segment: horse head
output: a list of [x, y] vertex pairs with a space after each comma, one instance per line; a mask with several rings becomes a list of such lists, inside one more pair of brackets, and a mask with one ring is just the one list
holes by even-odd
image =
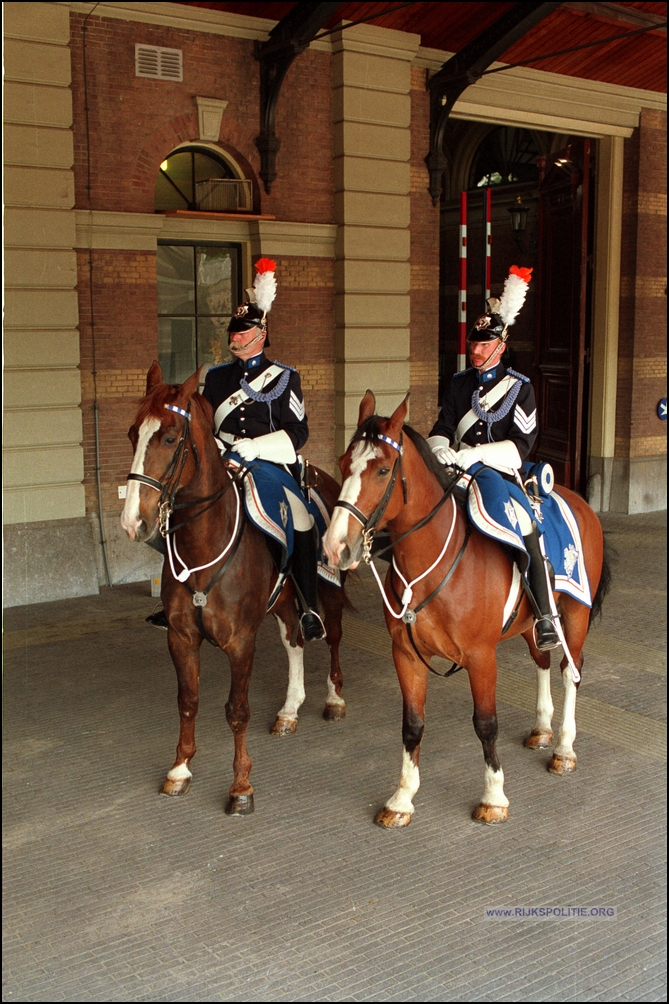
[[356, 568], [359, 563], [366, 534], [382, 528], [397, 515], [404, 503], [400, 485], [404, 474], [397, 475], [402, 461], [402, 427], [407, 414], [407, 396], [389, 418], [382, 418], [374, 414], [376, 404], [374, 394], [368, 390], [361, 401], [358, 419], [358, 427], [345, 454], [338, 460], [342, 476], [342, 487], [323, 545], [330, 564], [343, 570]]
[[211, 415], [207, 413], [208, 403], [197, 393], [200, 377], [199, 369], [181, 385], [163, 384], [162, 371], [158, 362], [154, 361], [147, 374], [146, 395], [141, 402], [137, 417], [127, 433], [135, 451], [128, 481], [126, 500], [121, 517], [121, 526], [132, 540], [143, 541], [151, 539], [158, 530], [160, 505], [175, 495], [177, 490], [191, 481], [198, 467], [198, 433], [194, 426], [211, 426]]

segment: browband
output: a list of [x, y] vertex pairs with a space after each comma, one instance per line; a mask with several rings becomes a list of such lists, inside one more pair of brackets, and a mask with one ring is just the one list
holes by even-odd
[[387, 443], [397, 450], [399, 454], [403, 454], [403, 448], [400, 444], [389, 437], [382, 434], [378, 434], [374, 437], [368, 436], [365, 433], [362, 438], [372, 438], [381, 440]]
[[191, 417], [189, 412], [175, 405], [170, 404], [166, 404], [163, 406], [167, 409], [177, 413], [190, 420]]

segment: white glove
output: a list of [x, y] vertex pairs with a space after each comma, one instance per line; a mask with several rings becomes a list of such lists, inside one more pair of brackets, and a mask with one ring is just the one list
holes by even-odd
[[520, 468], [522, 462], [516, 444], [509, 440], [495, 443], [488, 443], [459, 451], [456, 456], [455, 463], [464, 470], [467, 470], [476, 463], [479, 462], [505, 473], [511, 473], [516, 469]]
[[283, 429], [250, 440], [248, 439], [238, 441], [232, 447], [246, 462], [257, 458], [280, 464], [291, 464], [296, 462], [297, 458], [291, 439]]
[[427, 441], [429, 446], [438, 461], [446, 466], [452, 465], [455, 460], [456, 452], [451, 448], [448, 438], [440, 436], [432, 436]]
[[243, 439], [235, 442], [232, 446], [232, 450], [237, 453], [246, 461], [251, 461], [255, 459], [259, 456], [259, 448], [256, 440], [250, 439]]

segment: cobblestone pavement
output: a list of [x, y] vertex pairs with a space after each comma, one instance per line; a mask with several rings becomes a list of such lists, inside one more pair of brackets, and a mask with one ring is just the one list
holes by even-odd
[[[374, 812], [395, 789], [401, 761], [401, 702], [378, 595], [367, 571], [350, 588], [357, 611], [346, 618], [343, 654], [347, 719], [334, 725], [322, 720], [328, 654], [324, 645], [312, 643], [307, 656], [307, 695], [296, 736], [278, 740], [267, 733], [285, 692], [285, 658], [273, 621], [260, 630], [252, 688], [249, 739], [257, 812], [244, 820], [225, 817], [222, 805], [232, 778], [232, 739], [224, 717], [228, 672], [223, 655], [204, 644], [194, 783], [187, 798], [167, 799], [157, 793], [177, 740], [176, 686], [164, 634], [142, 623], [154, 605], [147, 583], [108, 589], [93, 597], [5, 611], [4, 936], [4, 1001], [664, 1001], [665, 997], [664, 709], [665, 689], [666, 513], [601, 518], [618, 557], [603, 619], [588, 637], [584, 678], [577, 703], [579, 770], [563, 779], [546, 773], [547, 751], [529, 752], [521, 744], [532, 723], [535, 672], [521, 640], [500, 647], [500, 750], [511, 807], [507, 825], [487, 828], [469, 819], [483, 786], [482, 755], [471, 724], [471, 701], [464, 672], [444, 681], [431, 677], [415, 819], [407, 830], [389, 833], [372, 825]], [[614, 908], [615, 918], [486, 920], [486, 908]]]

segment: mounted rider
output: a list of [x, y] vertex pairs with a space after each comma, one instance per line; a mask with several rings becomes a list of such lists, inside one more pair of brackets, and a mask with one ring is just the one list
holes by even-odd
[[[468, 346], [471, 368], [454, 375], [449, 388], [444, 394], [438, 418], [427, 440], [436, 458], [448, 467], [457, 467], [474, 474], [485, 466], [485, 476], [477, 478], [476, 486], [484, 501], [489, 493], [502, 494], [504, 509], [512, 526], [519, 529], [529, 561], [528, 578], [535, 605], [535, 627], [537, 648], [542, 651], [556, 647], [559, 641], [555, 626], [549, 568], [541, 548], [536, 516], [521, 476], [523, 463], [529, 455], [537, 435], [537, 422], [534, 390], [529, 378], [505, 366], [501, 359], [507, 346], [508, 332], [525, 300], [532, 270], [511, 266], [501, 299], [487, 299], [487, 311], [477, 319], [468, 336]], [[508, 486], [511, 482], [522, 489], [523, 502], [509, 493]], [[525, 556], [519, 562], [522, 572], [528, 560]]]
[[[231, 459], [251, 468], [256, 460], [268, 462], [263, 468], [265, 478], [279, 481], [292, 517], [293, 545], [290, 573], [295, 584], [301, 609], [300, 626], [305, 641], [325, 638], [325, 628], [317, 610], [317, 530], [304, 502], [300, 482], [300, 465], [297, 453], [306, 443], [309, 432], [299, 373], [293, 368], [267, 359], [264, 349], [268, 344], [267, 316], [276, 295], [275, 262], [262, 257], [256, 264], [257, 273], [253, 288], [245, 290], [249, 301], [238, 306], [228, 326], [228, 347], [235, 360], [208, 369], [202, 393], [214, 410], [214, 430], [222, 452]], [[279, 475], [281, 467], [293, 477], [287, 480]], [[150, 621], [156, 623], [156, 614]]]

